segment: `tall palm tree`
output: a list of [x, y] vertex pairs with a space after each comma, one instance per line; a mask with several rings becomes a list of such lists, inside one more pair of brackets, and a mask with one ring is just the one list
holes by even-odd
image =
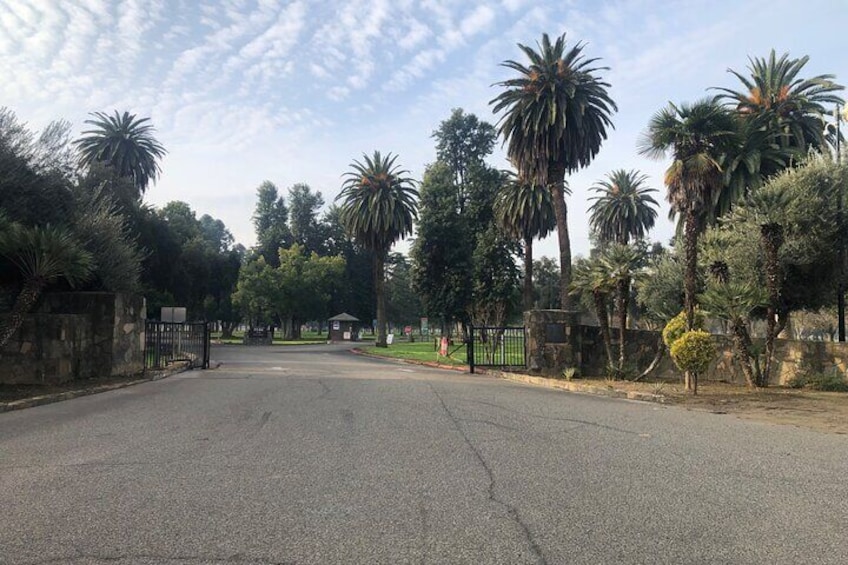
[[525, 181], [513, 174], [509, 181], [504, 184], [495, 201], [495, 215], [502, 228], [512, 236], [523, 240], [524, 248], [524, 272], [523, 305], [525, 311], [533, 309], [533, 239], [546, 237], [556, 226], [555, 212], [551, 193], [544, 185]]
[[626, 339], [627, 317], [631, 288], [631, 284], [634, 279], [641, 280], [642, 276], [641, 268], [645, 259], [644, 255], [635, 248], [626, 244], [616, 243], [607, 248], [599, 259], [602, 268], [610, 285], [616, 289], [616, 310], [618, 314], [619, 338], [619, 349], [618, 372], [619, 376], [624, 373], [626, 355]]
[[342, 200], [340, 207], [340, 220], [350, 235], [361, 245], [372, 252], [374, 283], [377, 301], [377, 347], [386, 347], [386, 312], [384, 286], [384, 264], [393, 242], [412, 233], [414, 221], [417, 217], [417, 203], [418, 193], [414, 187], [414, 181], [406, 176], [408, 172], [395, 164], [397, 157], [390, 153], [384, 156], [376, 150], [371, 157], [364, 154], [362, 162], [354, 160], [350, 166], [351, 170], [345, 174], [342, 190], [335, 200]]
[[722, 93], [718, 98], [744, 116], [758, 116], [766, 118], [768, 130], [782, 147], [798, 148], [803, 153], [810, 147], [819, 149], [825, 146], [824, 122], [822, 116], [827, 113], [833, 104], [844, 104], [843, 99], [835, 93], [845, 88], [833, 81], [834, 75], [826, 74], [804, 79], [798, 77], [810, 57], [792, 58], [785, 52], [779, 59], [773, 49], [767, 58], [749, 58], [749, 77], [731, 69], [727, 70], [739, 79], [744, 88], [738, 91], [727, 88], [714, 88]]
[[642, 239], [655, 224], [658, 204], [650, 194], [658, 190], [644, 186], [648, 176], [635, 170], [627, 171], [619, 169], [608, 174], [606, 180], [600, 181], [591, 189], [600, 194], [589, 199], [595, 201], [590, 207], [590, 224], [602, 242], [613, 242], [624, 245], [628, 244], [632, 239]]
[[614, 287], [605, 268], [597, 258], [585, 260], [578, 260], [575, 265], [573, 278], [566, 291], [573, 295], [587, 294], [591, 295], [607, 358], [607, 367], [609, 371], [613, 371], [615, 366], [612, 350], [612, 343], [609, 319], [608, 303], [610, 295], [614, 292]]
[[8, 259], [18, 270], [23, 280], [23, 286], [5, 323], [0, 326], [0, 347], [6, 344], [22, 324], [24, 315], [32, 309], [44, 289], [51, 283], [64, 279], [72, 286], [85, 281], [92, 275], [93, 258], [73, 236], [72, 234], [63, 228], [53, 226], [35, 227], [27, 227], [17, 223], [12, 223], [5, 226], [0, 233], [0, 254]]
[[101, 162], [112, 168], [119, 177], [131, 179], [138, 192], [137, 197], [141, 197], [151, 182], [156, 180], [161, 170], [158, 161], [166, 154], [166, 150], [152, 135], [154, 130], [149, 118], [140, 118], [126, 111], [120, 115], [116, 109], [113, 116], [98, 111], [91, 114], [95, 119], [84, 121], [94, 128], [83, 132], [83, 136], [74, 142], [80, 150], [80, 165], [87, 167]]
[[714, 100], [702, 100], [693, 104], [669, 105], [654, 115], [640, 144], [640, 153], [659, 159], [671, 152], [672, 161], [665, 174], [665, 183], [672, 214], [679, 214], [683, 222], [685, 267], [684, 286], [684, 300], [689, 330], [693, 328], [697, 286], [697, 244], [724, 185], [720, 159], [735, 143], [735, 126], [733, 116]]
[[548, 35], [544, 34], [537, 50], [521, 44], [517, 44], [529, 61], [528, 66], [509, 59], [501, 64], [516, 72], [518, 76], [496, 84], [506, 89], [490, 102], [495, 113], [505, 112], [499, 122], [499, 132], [507, 146], [508, 156], [523, 177], [548, 187], [552, 192], [555, 209], [562, 277], [561, 302], [564, 309], [570, 309], [571, 299], [567, 289], [571, 279], [571, 255], [565, 198], [565, 175], [589, 164], [596, 155], [607, 136], [607, 129], [612, 127], [611, 114], [618, 109], [607, 93], [609, 84], [601, 80], [597, 73], [608, 68], [593, 66], [598, 59], [584, 58], [582, 42], [566, 50], [565, 33], [552, 44]]

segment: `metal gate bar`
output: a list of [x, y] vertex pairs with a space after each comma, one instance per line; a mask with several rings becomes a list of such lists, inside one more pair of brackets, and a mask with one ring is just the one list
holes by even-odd
[[467, 357], [471, 374], [475, 372], [475, 367], [494, 367], [505, 368], [526, 366], [526, 336], [524, 327], [510, 327], [472, 326], [470, 330], [467, 349]]
[[161, 369], [174, 362], [188, 362], [190, 368], [197, 368], [208, 369], [209, 363], [211, 336], [209, 323], [176, 323], [147, 320], [145, 326], [144, 359], [144, 369]]

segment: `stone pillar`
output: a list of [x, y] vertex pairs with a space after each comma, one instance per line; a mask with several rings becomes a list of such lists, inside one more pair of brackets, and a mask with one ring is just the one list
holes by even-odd
[[553, 310], [531, 310], [524, 313], [524, 324], [527, 332], [526, 365], [531, 372], [554, 376], [559, 376], [565, 368], [572, 367], [579, 369], [581, 365], [580, 352], [580, 336], [577, 324], [579, 312], [575, 311]]

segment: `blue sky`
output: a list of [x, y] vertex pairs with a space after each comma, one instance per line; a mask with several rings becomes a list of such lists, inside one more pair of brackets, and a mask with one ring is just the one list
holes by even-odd
[[[160, 180], [147, 192], [146, 201], [157, 204], [184, 199], [198, 212], [221, 218], [242, 244], [255, 242], [251, 220], [257, 186], [267, 178], [283, 190], [301, 181], [322, 192], [328, 204], [339, 192], [341, 177], [351, 160], [375, 149], [399, 154], [399, 162], [419, 180], [427, 163], [435, 159], [432, 131], [458, 106], [494, 123], [488, 102], [499, 92], [490, 85], [510, 75], [498, 63], [521, 56], [515, 43], [534, 44], [544, 32], [587, 43], [585, 53], [611, 68], [604, 74], [618, 107], [614, 130], [591, 166], [570, 178], [569, 219], [574, 253], [589, 252], [587, 215], [589, 187], [614, 168], [640, 168], [659, 191], [664, 206], [652, 239], [667, 241], [674, 229], [666, 219], [662, 173], [665, 164], [637, 156], [636, 143], [652, 114], [669, 101], [696, 100], [711, 86], [738, 86], [726, 69], [745, 70], [749, 56], [766, 56], [770, 49], [810, 57], [805, 76], [832, 72], [844, 85], [848, 71], [844, 33], [848, 27], [848, 0], [692, 0], [548, 1], [508, 0], [485, 2], [442, 0], [299, 1], [253, 0], [125, 0], [0, 0], [0, 101], [36, 129], [59, 117], [72, 121], [77, 135], [90, 111], [126, 110], [152, 118], [158, 138], [168, 150]], [[538, 245], [537, 255], [558, 253], [553, 236]], [[497, 167], [507, 167], [500, 149], [490, 160]]]

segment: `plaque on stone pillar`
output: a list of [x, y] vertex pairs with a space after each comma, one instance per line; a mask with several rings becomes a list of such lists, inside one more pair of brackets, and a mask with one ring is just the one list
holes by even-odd
[[545, 343], [566, 343], [566, 333], [565, 324], [559, 323], [548, 323], [545, 327]]

